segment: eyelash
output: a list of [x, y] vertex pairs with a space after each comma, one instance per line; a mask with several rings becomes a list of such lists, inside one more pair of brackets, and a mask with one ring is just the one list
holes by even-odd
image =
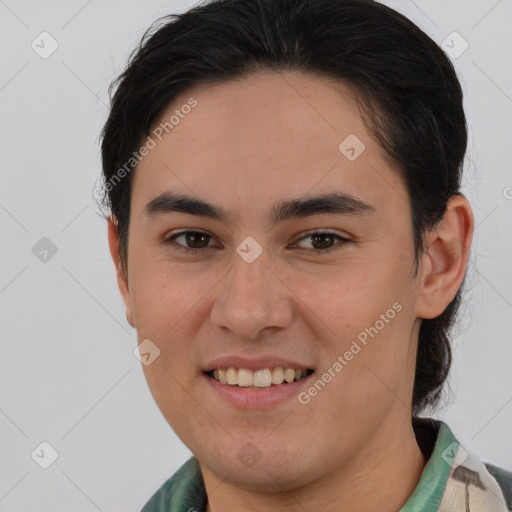
[[[316, 230], [316, 231], [308, 233], [298, 240], [296, 243], [301, 241], [304, 239], [315, 236], [330, 236], [338, 239], [341, 243], [325, 249], [298, 249], [305, 251], [313, 251], [319, 254], [324, 254], [342, 249], [345, 244], [353, 242], [353, 241], [349, 239], [332, 232], [326, 231], [320, 231]], [[175, 245], [178, 251], [195, 254], [212, 247], [206, 247], [199, 249], [192, 249], [176, 243], [175, 240], [180, 237], [189, 234], [198, 234], [208, 236], [210, 241], [212, 236], [202, 231], [186, 230], [175, 234], [163, 240], [163, 243], [167, 245]], [[337, 246], [341, 245], [341, 247]]]

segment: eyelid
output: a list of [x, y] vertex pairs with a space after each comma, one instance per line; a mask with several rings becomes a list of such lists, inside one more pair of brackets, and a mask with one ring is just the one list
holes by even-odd
[[316, 235], [330, 235], [335, 236], [348, 241], [352, 239], [348, 234], [344, 233], [341, 234], [335, 231], [331, 230], [327, 228], [315, 228], [317, 229], [310, 230], [302, 233], [298, 236], [297, 241], [299, 241], [309, 236]]

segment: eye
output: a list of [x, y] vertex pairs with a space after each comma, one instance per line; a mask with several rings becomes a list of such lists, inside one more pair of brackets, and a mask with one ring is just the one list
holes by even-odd
[[[167, 244], [177, 246], [176, 248], [181, 251], [186, 252], [198, 253], [202, 249], [208, 246], [208, 242], [212, 237], [206, 233], [198, 231], [182, 231], [164, 239], [164, 243]], [[186, 242], [187, 246], [174, 242], [178, 239], [183, 236]], [[189, 248], [188, 244], [193, 245]]]
[[[305, 240], [309, 238], [314, 245], [320, 246], [320, 247], [309, 249], [315, 251], [320, 254], [334, 251], [339, 250], [346, 244], [352, 242], [352, 240], [332, 232], [326, 231], [319, 231], [317, 230], [302, 237], [299, 241]], [[335, 244], [336, 239], [341, 243]]]

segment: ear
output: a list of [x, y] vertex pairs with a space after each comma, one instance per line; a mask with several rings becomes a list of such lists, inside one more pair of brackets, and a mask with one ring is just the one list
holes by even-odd
[[472, 241], [474, 226], [473, 214], [468, 200], [463, 195], [454, 195], [449, 199], [446, 211], [443, 217], [435, 227], [427, 234], [424, 254], [422, 257], [418, 300], [416, 304], [416, 317], [425, 319], [434, 318], [440, 315], [454, 298], [462, 283], [467, 266]]
[[126, 318], [128, 322], [132, 327], [136, 327], [135, 322], [127, 277], [122, 268], [119, 250], [119, 238], [117, 228], [117, 220], [113, 214], [111, 214], [108, 219], [108, 240], [111, 256], [116, 268], [118, 286], [124, 302], [126, 310]]

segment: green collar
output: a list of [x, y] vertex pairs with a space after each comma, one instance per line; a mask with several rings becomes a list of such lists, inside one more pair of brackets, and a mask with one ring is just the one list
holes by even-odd
[[399, 512], [437, 512], [439, 508], [455, 457], [460, 445], [447, 425], [440, 421], [436, 421], [439, 428], [433, 451], [423, 471], [419, 482], [412, 494]]
[[207, 497], [203, 479], [197, 459], [193, 456], [181, 466], [173, 476], [166, 481], [144, 506], [141, 512], [204, 512], [206, 509]]

